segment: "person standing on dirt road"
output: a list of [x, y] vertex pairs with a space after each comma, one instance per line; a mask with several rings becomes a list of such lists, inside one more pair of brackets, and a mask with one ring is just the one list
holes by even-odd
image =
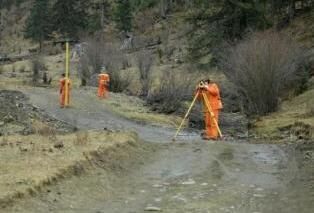
[[98, 75], [98, 94], [97, 94], [99, 98], [108, 98], [109, 90], [109, 86], [110, 78], [108, 74], [106, 73], [102, 73]]
[[[63, 108], [70, 103], [70, 88], [71, 84], [70, 79], [66, 78], [64, 73], [63, 75], [62, 73], [62, 76], [60, 80], [59, 81], [59, 94], [60, 98], [59, 96], [60, 107]], [[66, 83], [68, 87], [68, 91], [67, 94], [66, 93]], [[67, 95], [67, 103], [66, 102], [66, 95]]]
[[[201, 81], [198, 87], [201, 91], [201, 93], [199, 93], [198, 99], [203, 101], [203, 108], [205, 125], [205, 129], [203, 135], [202, 133], [202, 138], [206, 140], [217, 140], [218, 136], [218, 125], [219, 113], [222, 108], [223, 108], [221, 99], [220, 95], [220, 91], [218, 85], [210, 80], [211, 79], [207, 79], [202, 81]], [[210, 112], [202, 95], [204, 93], [208, 100], [211, 108], [212, 112]], [[217, 125], [215, 123], [214, 118], [216, 119]]]

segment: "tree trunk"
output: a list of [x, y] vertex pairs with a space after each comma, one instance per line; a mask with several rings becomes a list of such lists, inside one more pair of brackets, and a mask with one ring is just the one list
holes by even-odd
[[289, 3], [289, 8], [288, 12], [289, 20], [290, 21], [294, 18], [295, 14], [295, 0], [290, 0]]

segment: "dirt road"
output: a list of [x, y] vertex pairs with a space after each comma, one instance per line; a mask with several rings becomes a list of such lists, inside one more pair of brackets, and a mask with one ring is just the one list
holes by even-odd
[[[215, 212], [260, 213], [265, 212], [312, 213], [314, 208], [314, 173], [312, 151], [307, 152], [308, 158], [304, 158], [304, 152], [273, 145], [257, 145], [238, 143], [219, 142], [215, 143], [202, 141], [194, 134], [189, 138], [185, 137], [182, 143], [171, 144], [167, 143], [148, 144], [147, 146], [155, 146], [155, 152], [149, 153], [143, 153], [143, 158], [129, 162], [129, 167], [110, 170], [98, 168], [84, 175], [65, 180], [49, 188], [38, 196], [20, 201], [6, 212], [54, 212], [133, 213], [144, 212], [147, 207], [169, 213], [196, 212], [202, 213]], [[169, 142], [175, 130], [138, 124], [115, 115], [107, 111], [82, 90], [76, 96], [81, 97], [75, 100], [75, 107], [63, 111], [56, 106], [57, 97], [53, 91], [43, 93], [40, 89], [35, 91], [25, 91], [29, 94], [32, 103], [43, 109], [53, 117], [75, 124], [80, 128], [97, 129], [105, 128], [137, 131], [141, 138], [148, 141], [161, 142]]]
[[[73, 99], [70, 108], [66, 109], [60, 109], [58, 106], [58, 95], [55, 89], [54, 90], [50, 90], [42, 88], [37, 88], [33, 89], [28, 89], [23, 92], [30, 97], [30, 102], [42, 109], [49, 115], [59, 120], [61, 120], [74, 125], [82, 129], [97, 129], [122, 130], [133, 131], [137, 132], [142, 139], [151, 142], [170, 142], [174, 134], [174, 130], [169, 128], [157, 127], [134, 122], [117, 115], [106, 109], [96, 97], [90, 95], [88, 91], [84, 90], [75, 90], [72, 94]], [[177, 138], [182, 141], [188, 141], [199, 140], [200, 138], [198, 134], [191, 132], [189, 134], [182, 132], [183, 137]]]

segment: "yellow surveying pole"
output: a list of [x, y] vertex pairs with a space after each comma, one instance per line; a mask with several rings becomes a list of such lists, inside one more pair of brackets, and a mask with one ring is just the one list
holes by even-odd
[[66, 45], [66, 54], [65, 59], [66, 57], [65, 68], [65, 75], [66, 79], [65, 84], [65, 106], [68, 106], [69, 104], [69, 43], [67, 40]]
[[181, 122], [181, 123], [177, 130], [175, 135], [174, 136], [172, 140], [175, 141], [178, 134], [183, 125], [185, 120], [188, 116], [193, 106], [194, 105], [197, 98], [199, 94], [199, 90], [198, 90], [189, 108], [182, 121]]
[[216, 127], [218, 131], [219, 137], [222, 138], [222, 134], [217, 121], [215, 117], [214, 116], [213, 111], [210, 105], [209, 101], [207, 97], [204, 93], [202, 93], [205, 103], [205, 104], [207, 107], [211, 116], [211, 119], [213, 119], [214, 124]]

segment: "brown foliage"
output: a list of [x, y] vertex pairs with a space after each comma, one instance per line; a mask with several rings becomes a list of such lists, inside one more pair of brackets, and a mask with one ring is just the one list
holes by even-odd
[[302, 76], [299, 67], [304, 58], [304, 51], [291, 39], [287, 36], [276, 32], [266, 32], [254, 33], [235, 46], [229, 48], [224, 54], [221, 61], [222, 68], [227, 77], [235, 86], [238, 92], [245, 110], [248, 114], [257, 114], [262, 115], [276, 110], [278, 106], [280, 96], [284, 90], [295, 85], [295, 82]]
[[161, 112], [167, 113], [171, 113], [175, 112], [182, 111], [183, 107], [183, 102], [186, 100], [190, 100], [193, 96], [192, 92], [195, 88], [195, 83], [197, 83], [196, 76], [184, 72], [180, 73], [173, 72], [168, 70], [163, 73], [160, 84], [154, 92], [151, 92], [147, 99], [148, 104], [152, 105], [154, 110]]
[[89, 38], [82, 44], [83, 48], [81, 55], [80, 62], [79, 74], [82, 80], [82, 85], [96, 85], [97, 80], [97, 74], [101, 72], [104, 65], [106, 71], [110, 76], [110, 90], [114, 92], [122, 92], [130, 83], [129, 75], [122, 75], [120, 70], [128, 66], [128, 62], [126, 57], [124, 53], [115, 45], [111, 43], [105, 43], [102, 39], [96, 38]]
[[137, 59], [139, 71], [139, 75], [142, 86], [141, 92], [141, 96], [145, 97], [148, 95], [149, 89], [151, 85], [151, 73], [152, 69], [151, 69], [153, 62], [153, 60], [151, 52], [143, 50], [137, 55]]

